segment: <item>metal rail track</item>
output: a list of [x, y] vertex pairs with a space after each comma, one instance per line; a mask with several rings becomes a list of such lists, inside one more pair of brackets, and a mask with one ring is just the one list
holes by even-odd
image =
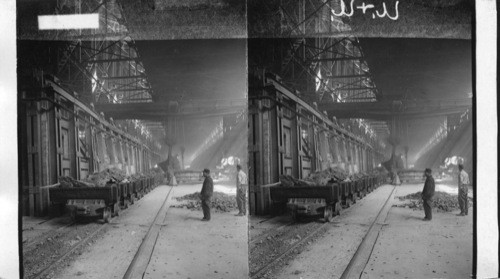
[[271, 229], [267, 232], [262, 234], [251, 240], [249, 242], [250, 245], [254, 244], [266, 238], [271, 235], [281, 231], [282, 230], [287, 227], [296, 223], [297, 222], [292, 221], [292, 222], [287, 223], [279, 227]]
[[[378, 222], [385, 220], [380, 220], [382, 216], [382, 212], [389, 210], [388, 205], [389, 202], [393, 196], [396, 186], [393, 186], [392, 190], [376, 216], [370, 225], [370, 226], [357, 249], [340, 278], [343, 279], [356, 278], [360, 278], [373, 251], [374, 246], [378, 238], [379, 232], [382, 225]], [[374, 228], [377, 224], [380, 228]]]
[[[113, 223], [103, 223], [102, 225], [82, 239], [73, 245], [71, 248], [55, 259], [48, 265], [38, 270], [37, 272], [27, 278], [36, 279], [43, 278], [51, 271], [61, 262], [69, 256], [77, 249], [83, 245], [87, 243], [96, 235], [110, 225]], [[72, 222], [54, 230], [50, 230], [49, 232], [54, 232], [61, 231], [74, 225], [77, 222], [73, 221]], [[171, 192], [173, 188], [171, 188], [168, 193], [163, 203], [162, 208], [166, 203]], [[33, 246], [37, 242], [38, 238], [29, 243], [27, 247]]]
[[284, 258], [298, 247], [302, 244], [306, 243], [327, 225], [329, 223], [324, 223], [310, 233], [305, 237], [291, 245], [283, 252], [276, 257], [271, 260], [270, 262], [251, 274], [250, 273], [250, 278], [254, 279], [255, 278], [259, 278], [276, 265], [280, 260]]
[[[49, 230], [43, 233], [42, 235], [35, 237], [31, 240], [23, 244], [23, 250], [26, 250], [36, 244], [40, 242], [40, 239], [44, 238], [46, 235], [63, 230], [64, 229], [72, 226], [77, 222], [72, 221], [71, 222], [62, 226], [58, 228]], [[41, 222], [44, 223], [46, 222]]]
[[28, 278], [35, 279], [41, 278], [44, 276], [50, 271], [59, 263], [65, 259], [73, 252], [78, 248], [85, 244], [92, 238], [101, 231], [105, 228], [106, 228], [108, 224], [104, 222], [104, 224], [84, 238], [78, 242], [73, 245], [70, 249], [53, 261], [50, 264], [38, 271], [33, 275]]
[[[324, 228], [331, 223], [326, 222], [322, 224], [300, 240], [296, 242], [285, 250], [285, 251], [278, 255], [270, 261], [265, 265], [256, 271], [250, 274], [250, 278], [255, 279], [260, 278], [267, 272], [278, 264], [280, 260], [284, 258], [301, 245], [308, 242], [312, 238], [318, 234], [323, 228]], [[348, 278], [352, 271], [354, 266], [358, 263], [360, 259], [359, 255], [361, 250], [366, 247], [366, 241], [367, 237], [373, 230], [374, 224], [376, 224], [382, 212], [386, 207], [390, 199], [394, 192], [395, 188], [394, 186], [391, 192], [374, 219], [371, 223], [369, 229], [365, 235], [362, 241], [353, 257], [349, 263], [341, 278], [343, 279]], [[277, 232], [279, 230], [294, 223], [294, 222], [279, 227], [265, 234], [267, 236]], [[259, 240], [264, 238], [259, 236]]]
[[130, 279], [143, 278], [144, 274], [149, 263], [156, 244], [161, 227], [164, 225], [164, 220], [169, 207], [167, 205], [170, 195], [174, 187], [171, 187], [162, 205], [158, 211], [153, 222], [151, 224], [146, 235], [143, 240], [136, 253], [133, 259], [123, 277], [125, 279]]

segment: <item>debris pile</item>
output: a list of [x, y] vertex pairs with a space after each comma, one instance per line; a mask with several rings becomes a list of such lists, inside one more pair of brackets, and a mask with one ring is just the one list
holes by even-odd
[[60, 176], [59, 179], [60, 187], [66, 188], [79, 187], [95, 187], [95, 185], [93, 184], [82, 181], [79, 181], [72, 178], [68, 176]]
[[310, 186], [314, 186], [316, 185], [314, 182], [305, 180], [297, 179], [293, 177], [290, 175], [280, 175], [279, 180], [280, 178], [281, 186], [290, 187], [299, 187], [303, 186], [307, 187]]
[[139, 174], [134, 174], [130, 175], [128, 179], [131, 181], [134, 181], [144, 179], [148, 177], [141, 173]]
[[329, 168], [322, 171], [315, 172], [311, 174], [305, 179], [296, 179], [289, 175], [281, 175], [280, 178], [281, 185], [287, 187], [296, 187], [305, 186], [303, 187], [312, 186], [325, 186], [331, 183], [336, 183], [344, 181], [352, 181], [364, 178], [369, 175], [363, 172], [350, 175], [345, 171], [337, 167], [334, 168]]
[[83, 181], [94, 184], [98, 187], [103, 187], [110, 184], [114, 183], [118, 183], [122, 181], [127, 177], [126, 173], [119, 169], [115, 168], [107, 168], [109, 169], [105, 169], [102, 171], [97, 173], [91, 174], [86, 178]]
[[[449, 212], [460, 208], [458, 203], [458, 199], [457, 195], [447, 194], [449, 193], [437, 191], [433, 197], [432, 202], [432, 207], [437, 209], [439, 211], [445, 212]], [[395, 205], [393, 206], [398, 207], [403, 207], [410, 208], [416, 210], [423, 210], [423, 203], [421, 194], [420, 190], [419, 192], [413, 193], [405, 196], [399, 197], [400, 201], [410, 200], [407, 202]], [[469, 196], [469, 207], [473, 206], [472, 205], [472, 200]]]
[[165, 178], [164, 173], [161, 169], [157, 168], [153, 168], [151, 173], [151, 177], [153, 177], [154, 183], [155, 185], [159, 185], [164, 183]]
[[340, 182], [345, 180], [349, 177], [348, 173], [341, 169], [337, 167], [333, 168], [329, 168], [325, 170], [316, 172], [311, 174], [306, 180], [311, 181], [312, 181], [317, 185], [324, 186], [328, 184], [328, 182]]
[[[214, 192], [211, 201], [211, 208], [219, 212], [229, 212], [237, 208], [236, 197], [232, 196], [219, 192]], [[200, 192], [196, 192], [194, 193], [188, 194], [184, 196], [175, 198], [178, 201], [183, 201], [183, 203], [170, 206], [172, 207], [181, 208], [185, 208], [193, 210], [201, 210]]]
[[123, 171], [117, 168], [108, 168], [100, 172], [91, 174], [86, 178], [82, 180], [76, 180], [71, 177], [67, 176], [63, 176], [59, 177], [59, 181], [60, 187], [64, 188], [79, 187], [83, 188], [86, 187], [103, 187], [122, 182], [131, 182], [146, 178], [153, 177], [156, 184], [159, 184], [163, 182], [164, 178], [163, 172], [160, 170], [153, 170], [150, 175], [147, 176], [143, 174], [136, 174], [129, 176]]
[[356, 180], [364, 178], [368, 176], [368, 174], [363, 172], [358, 172], [360, 173], [356, 173], [350, 176], [351, 180]]

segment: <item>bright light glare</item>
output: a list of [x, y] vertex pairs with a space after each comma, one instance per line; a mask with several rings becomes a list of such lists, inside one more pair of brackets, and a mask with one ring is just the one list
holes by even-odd
[[99, 29], [99, 14], [73, 14], [71, 15], [42, 15], [38, 16], [38, 22], [39, 30], [57, 30], [80, 29]]

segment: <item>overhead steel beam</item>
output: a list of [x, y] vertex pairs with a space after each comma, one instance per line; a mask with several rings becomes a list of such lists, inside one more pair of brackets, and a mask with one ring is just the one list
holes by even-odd
[[120, 79], [143, 79], [147, 78], [146, 75], [138, 75], [134, 76], [121, 76], [105, 77], [101, 77], [101, 79], [111, 80]]
[[239, 104], [228, 102], [223, 104], [213, 103], [182, 103], [179, 105], [174, 105], [171, 103], [134, 103], [112, 104], [97, 104], [96, 107], [99, 111], [103, 111], [107, 116], [111, 116], [115, 119], [138, 119], [159, 120], [163, 120], [168, 117], [176, 117], [189, 118], [206, 117], [226, 115], [238, 113], [246, 109], [248, 104], [244, 103]]
[[320, 104], [319, 109], [326, 112], [330, 115], [340, 118], [360, 118], [380, 120], [389, 120], [396, 116], [400, 119], [421, 118], [443, 116], [462, 112], [472, 107], [470, 98], [462, 100], [437, 100], [433, 102], [425, 101], [416, 101], [406, 102], [390, 101], [368, 102], [331, 103], [327, 104]]
[[163, 121], [167, 118], [175, 118], [181, 120], [190, 120], [211, 118], [237, 114], [241, 111], [229, 110], [221, 111], [199, 113], [201, 112], [191, 113], [162, 113], [164, 114], [155, 113], [141, 112], [141, 111], [125, 113], [115, 113], [109, 112], [105, 115], [111, 117], [116, 120], [129, 119], [137, 119], [155, 121]]
[[364, 59], [363, 57], [341, 57], [337, 58], [322, 58], [312, 59], [309, 61], [316, 62], [323, 62], [330, 61], [334, 62], [339, 61], [355, 61], [360, 60], [360, 61]]
[[352, 88], [336, 88], [333, 90], [342, 91], [359, 90], [374, 90], [377, 88], [373, 87], [356, 87]]
[[336, 76], [326, 76], [323, 78], [330, 79], [335, 79], [352, 78], [367, 78], [371, 76], [367, 74], [360, 74], [358, 75], [352, 75]]
[[149, 88], [125, 88], [123, 89], [112, 89], [109, 91], [114, 92], [128, 92], [143, 91], [147, 91], [151, 89]]
[[89, 60], [88, 63], [103, 63], [120, 62], [124, 62], [137, 61], [138, 59], [139, 58], [128, 57], [130, 58], [125, 58], [107, 59], [103, 59]]

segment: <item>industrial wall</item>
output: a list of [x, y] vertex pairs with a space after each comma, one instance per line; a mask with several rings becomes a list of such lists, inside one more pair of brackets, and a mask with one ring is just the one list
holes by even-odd
[[[470, 179], [472, 179], [473, 171], [473, 164], [474, 160], [473, 155], [473, 129], [472, 114], [471, 109], [463, 113], [452, 115], [447, 117], [446, 128], [446, 136], [438, 143], [421, 156], [415, 163], [415, 167], [420, 169], [429, 168], [436, 170], [442, 170], [442, 167], [445, 166], [447, 157], [448, 158], [456, 157], [461, 158], [461, 162], [456, 162], [463, 164], [465, 170], [469, 173]], [[458, 166], [454, 166], [456, 172]]]
[[78, 99], [74, 93], [66, 90], [53, 79], [38, 76], [36, 81], [29, 86], [22, 84], [18, 96], [18, 120], [19, 174], [22, 215], [38, 216], [47, 214], [48, 206], [48, 187], [57, 183], [60, 176], [69, 176], [77, 180], [85, 179], [89, 174], [101, 171], [107, 168], [119, 168], [128, 174], [145, 173], [153, 166], [160, 161], [160, 145], [152, 140], [142, 137], [140, 132], [134, 130], [133, 122], [122, 122], [130, 125], [122, 127], [111, 120], [106, 120], [104, 114], [96, 112], [91, 105], [87, 105]]
[[279, 175], [287, 174], [299, 179], [307, 177], [310, 173], [326, 169], [330, 167], [338, 167], [350, 173], [365, 172], [370, 172], [381, 162], [383, 157], [377, 143], [359, 129], [354, 129], [355, 122], [349, 122], [353, 126], [339, 123], [333, 119], [329, 119], [327, 115], [318, 111], [316, 107], [305, 102], [279, 82], [279, 77], [267, 74], [256, 73], [248, 79], [250, 83], [249, 100], [249, 137], [248, 141], [249, 159], [249, 201], [252, 214], [265, 214], [269, 212], [270, 203], [268, 189], [269, 185], [279, 182]]
[[[247, 111], [241, 112], [243, 113], [223, 117], [221, 128], [219, 132], [220, 134], [214, 144], [207, 148], [195, 158], [191, 164], [190, 168], [196, 170], [202, 170], [206, 168], [213, 170], [221, 164], [221, 160], [230, 156], [239, 158], [243, 168], [246, 169], [247, 158]], [[236, 172], [234, 167], [234, 172]]]

